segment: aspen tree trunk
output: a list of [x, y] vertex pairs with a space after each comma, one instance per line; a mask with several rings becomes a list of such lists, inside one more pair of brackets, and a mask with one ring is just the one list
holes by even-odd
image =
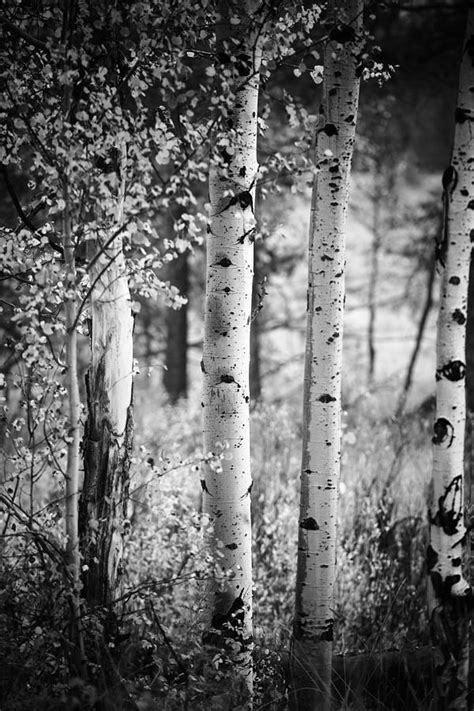
[[77, 362], [77, 342], [76, 319], [77, 311], [76, 272], [71, 223], [71, 209], [67, 177], [63, 181], [63, 198], [64, 204], [62, 224], [64, 257], [66, 273], [65, 282], [66, 291], [65, 304], [65, 315], [66, 337], [65, 347], [66, 363], [66, 388], [68, 400], [68, 435], [67, 446], [65, 524], [67, 540], [66, 545], [66, 556], [68, 568], [68, 578], [71, 584], [70, 600], [71, 610], [71, 635], [72, 647], [71, 660], [72, 672], [84, 678], [84, 652], [80, 605], [80, 556], [78, 522], [80, 446], [81, 428], [81, 406], [79, 390]]
[[84, 482], [80, 505], [81, 544], [84, 568], [84, 596], [91, 605], [109, 606], [117, 596], [124, 537], [127, 525], [127, 502], [133, 427], [132, 414], [133, 336], [133, 320], [127, 274], [120, 229], [125, 188], [125, 157], [123, 153], [119, 172], [120, 190], [114, 223], [107, 234], [95, 241], [95, 253], [90, 262], [89, 273], [91, 286], [91, 365], [86, 380], [88, 404], [88, 415], [84, 439]]
[[[236, 51], [229, 44], [229, 52], [238, 51], [241, 63], [235, 102], [227, 122], [229, 142], [220, 159], [211, 166], [209, 181], [211, 215], [208, 239], [204, 339], [202, 363], [203, 379], [203, 427], [205, 452], [217, 453], [221, 444], [227, 447], [218, 466], [207, 466], [202, 474], [203, 510], [209, 515], [214, 527], [214, 534], [210, 544], [220, 565], [230, 574], [221, 591], [211, 590], [209, 602], [210, 631], [206, 639], [227, 648], [244, 679], [250, 695], [252, 688], [252, 584], [250, 498], [251, 484], [249, 433], [249, 335], [251, 314], [255, 184], [258, 168], [256, 152], [260, 51], [260, 40], [254, 37], [251, 25], [255, 4], [251, 0], [240, 4], [218, 3], [218, 11], [221, 17], [217, 42], [222, 44], [232, 28], [232, 38], [240, 41]], [[230, 13], [240, 18], [240, 25], [229, 24]]]
[[433, 497], [429, 514], [430, 542], [427, 554], [427, 565], [429, 573], [429, 610], [435, 658], [435, 669], [439, 709], [467, 709], [471, 589], [463, 574], [467, 534], [464, 518], [464, 443], [466, 408], [465, 403], [465, 344], [469, 267], [474, 228], [474, 170], [472, 159], [474, 152], [474, 57], [474, 3], [470, 3], [460, 74], [451, 164], [443, 175], [443, 195], [445, 212], [443, 240], [438, 247], [437, 255], [439, 264], [443, 269], [437, 332], [436, 415], [433, 436]]
[[[468, 514], [467, 518], [471, 527], [474, 522], [474, 253], [471, 249], [469, 276], [466, 333], [466, 406], [467, 410], [466, 417], [465, 467], [466, 507]], [[468, 535], [467, 557], [469, 561], [469, 581], [472, 589], [474, 585], [474, 531], [472, 527]], [[470, 670], [474, 670], [474, 658], [470, 654]]]
[[70, 201], [69, 202], [67, 182], [65, 180], [63, 188], [63, 198], [65, 205], [63, 213], [63, 245], [66, 274], [66, 294], [65, 303], [66, 325], [66, 385], [69, 409], [68, 416], [68, 432], [66, 478], [66, 518], [67, 552], [68, 562], [77, 592], [79, 585], [80, 558], [79, 551], [78, 526], [79, 477], [79, 467], [80, 457], [79, 450], [81, 430], [80, 415], [81, 409], [78, 380], [77, 361], [77, 335], [75, 324], [77, 309], [75, 258], [71, 232]]
[[[72, 222], [72, 208], [69, 183], [70, 179], [68, 165], [63, 167], [62, 184], [62, 242], [65, 270], [65, 322], [66, 388], [68, 400], [68, 435], [67, 444], [65, 520], [66, 536], [66, 557], [68, 568], [68, 579], [72, 583], [70, 595], [71, 617], [70, 633], [71, 641], [71, 671], [85, 679], [85, 656], [82, 629], [80, 601], [80, 555], [78, 522], [81, 413], [77, 361], [77, 279]], [[66, 73], [68, 68], [68, 54], [74, 29], [73, 4], [65, 0], [63, 9], [62, 32], [61, 38], [64, 51], [64, 68]], [[72, 87], [67, 83], [63, 87], [62, 104], [63, 131], [65, 130], [69, 115], [71, 101]]]
[[348, 0], [342, 4], [346, 25], [338, 24], [336, 37], [342, 42], [329, 41], [325, 47], [323, 93], [320, 120], [317, 130], [315, 163], [317, 171], [314, 179], [309, 242], [309, 263], [303, 421], [303, 446], [295, 613], [292, 638], [291, 661], [293, 693], [291, 699], [292, 707], [305, 711], [325, 711], [330, 708], [333, 624], [333, 592], [335, 572], [336, 521], [340, 463], [341, 376], [345, 251], [345, 221], [348, 199], [348, 186], [358, 107], [359, 83], [356, 60], [353, 55], [362, 23], [363, 0]]

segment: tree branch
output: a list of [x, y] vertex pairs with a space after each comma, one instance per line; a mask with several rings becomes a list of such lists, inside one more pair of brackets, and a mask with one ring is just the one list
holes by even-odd
[[24, 30], [18, 27], [11, 22], [5, 18], [0, 18], [0, 23], [4, 25], [12, 34], [22, 39], [29, 44], [41, 50], [50, 53], [46, 43], [36, 38], [28, 33]]
[[24, 224], [31, 232], [35, 233], [37, 229], [23, 209], [20, 202], [15, 190], [10, 180], [6, 166], [1, 166], [0, 170], [3, 175], [6, 187], [9, 194], [14, 205], [18, 215]]

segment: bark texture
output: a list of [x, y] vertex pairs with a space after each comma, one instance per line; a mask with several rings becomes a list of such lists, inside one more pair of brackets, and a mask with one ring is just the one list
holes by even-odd
[[133, 320], [127, 274], [120, 230], [125, 185], [122, 179], [114, 225], [110, 233], [96, 240], [94, 255], [90, 263], [91, 299], [91, 364], [87, 379], [88, 415], [84, 439], [84, 480], [80, 506], [81, 547], [83, 558], [84, 596], [91, 605], [110, 605], [116, 597], [124, 539], [128, 523], [127, 504], [132, 433]]
[[293, 632], [291, 661], [293, 680], [292, 706], [305, 711], [330, 709], [330, 699], [333, 620], [333, 591], [335, 572], [336, 518], [339, 482], [340, 454], [341, 380], [345, 250], [345, 221], [348, 199], [348, 186], [358, 108], [359, 80], [354, 52], [362, 21], [362, 1], [351, 0], [342, 4], [345, 23], [332, 33], [334, 40], [327, 43], [324, 56], [323, 98], [317, 130], [315, 163], [317, 171], [314, 180], [310, 228], [306, 350], [305, 359], [303, 429], [303, 447], [295, 614]]
[[463, 469], [466, 408], [465, 403], [465, 342], [469, 267], [474, 228], [474, 170], [472, 158], [474, 151], [473, 131], [474, 121], [474, 4], [470, 3], [465, 41], [463, 51], [455, 119], [455, 130], [451, 164], [443, 175], [443, 194], [445, 213], [443, 239], [437, 250], [438, 263], [443, 270], [437, 336], [436, 409], [433, 437], [433, 496], [429, 514], [430, 542], [427, 554], [427, 565], [429, 573], [429, 608], [434, 648], [438, 704], [439, 709], [467, 709], [469, 649], [469, 624], [471, 600], [471, 589], [463, 573], [467, 534], [464, 518], [464, 473]]
[[[223, 460], [205, 467], [202, 475], [203, 509], [215, 526], [211, 548], [223, 569], [230, 573], [221, 592], [211, 591], [209, 602], [210, 633], [207, 640], [233, 647], [236, 652], [235, 661], [251, 690], [252, 596], [250, 496], [251, 484], [249, 433], [249, 341], [252, 295], [255, 182], [258, 168], [256, 152], [260, 51], [260, 43], [252, 32], [254, 2], [234, 3], [220, 2], [217, 8], [221, 17], [218, 41], [231, 51], [235, 45], [225, 42], [232, 27], [232, 38], [238, 41], [240, 67], [235, 98], [227, 124], [229, 128], [226, 146], [217, 149], [220, 155], [210, 170], [209, 185], [211, 216], [208, 237], [204, 340], [202, 364], [203, 378], [203, 427], [205, 452], [217, 453], [225, 446]], [[229, 10], [240, 18], [240, 25], [229, 25]]]

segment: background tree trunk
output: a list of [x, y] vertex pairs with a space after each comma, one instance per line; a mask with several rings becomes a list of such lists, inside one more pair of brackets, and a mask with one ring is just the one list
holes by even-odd
[[384, 194], [383, 186], [385, 177], [379, 160], [376, 159], [374, 163], [374, 181], [372, 199], [372, 242], [370, 252], [370, 265], [368, 291], [368, 308], [369, 316], [367, 337], [368, 351], [368, 372], [367, 383], [369, 388], [373, 386], [375, 377], [376, 367], [376, 354], [375, 339], [377, 304], [377, 293], [379, 278], [379, 271], [380, 253], [382, 245], [382, 238], [383, 222], [382, 213]]
[[254, 256], [254, 274], [252, 290], [252, 318], [250, 328], [250, 372], [249, 376], [250, 388], [250, 399], [253, 407], [261, 398], [262, 393], [261, 370], [261, 331], [259, 315], [263, 301], [264, 277], [262, 268], [258, 258], [258, 249], [255, 249]]
[[[291, 663], [293, 679], [292, 707], [304, 711], [325, 711], [330, 709], [333, 624], [333, 592], [335, 571], [336, 522], [340, 464], [341, 414], [341, 385], [345, 250], [345, 221], [348, 199], [348, 182], [354, 142], [359, 92], [359, 80], [354, 52], [362, 25], [363, 0], [349, 0], [343, 4], [343, 12], [333, 33], [341, 42], [327, 42], [324, 54], [323, 98], [317, 130], [315, 165], [318, 170], [314, 179], [310, 229], [307, 322], [304, 387], [303, 440], [295, 613], [293, 629]], [[335, 2], [330, 8], [335, 13]]]
[[433, 304], [433, 295], [436, 272], [435, 260], [433, 256], [429, 269], [427, 279], [425, 300], [418, 325], [414, 346], [411, 354], [404, 381], [402, 390], [400, 394], [395, 416], [400, 417], [403, 413], [408, 397], [412, 383], [416, 364], [421, 347], [425, 330]]
[[470, 4], [460, 75], [451, 166], [443, 174], [443, 195], [445, 212], [443, 241], [438, 248], [438, 262], [443, 269], [437, 337], [436, 410], [433, 438], [433, 497], [429, 516], [430, 542], [427, 553], [427, 565], [429, 573], [429, 609], [433, 644], [435, 649], [435, 668], [439, 709], [467, 709], [471, 589], [463, 574], [467, 534], [464, 518], [464, 481], [465, 387], [465, 341], [467, 313], [468, 282], [472, 236], [474, 232], [474, 202], [473, 195], [474, 175], [472, 161], [474, 150], [473, 134], [474, 118], [474, 65], [472, 55], [474, 24], [474, 5]]
[[[252, 583], [250, 497], [251, 485], [249, 427], [249, 348], [252, 297], [254, 213], [255, 185], [258, 167], [256, 151], [260, 54], [260, 43], [252, 29], [254, 3], [232, 4], [219, 2], [218, 43], [224, 52], [234, 53], [233, 45], [225, 40], [231, 35], [239, 40], [239, 77], [235, 77], [236, 94], [227, 124], [229, 128], [227, 145], [211, 166], [209, 181], [211, 216], [207, 248], [207, 268], [204, 335], [202, 366], [204, 384], [203, 395], [203, 424], [205, 452], [218, 453], [222, 444], [227, 448], [221, 461], [205, 468], [201, 483], [203, 491], [203, 511], [209, 515], [214, 527], [211, 549], [222, 567], [231, 573], [220, 592], [210, 591], [209, 612], [211, 630], [208, 639], [222, 645], [230, 641], [239, 651], [233, 653], [235, 663], [245, 680], [250, 695], [252, 691]], [[230, 12], [241, 20], [239, 25], [229, 23]]]
[[[175, 404], [181, 397], [186, 397], [188, 384], [187, 371], [188, 304], [184, 302], [179, 309], [166, 308], [166, 338], [165, 369], [163, 375], [163, 383], [171, 403]], [[189, 270], [188, 251], [178, 255], [168, 268], [167, 277], [172, 285], [176, 286], [182, 296], [188, 297], [189, 289]]]

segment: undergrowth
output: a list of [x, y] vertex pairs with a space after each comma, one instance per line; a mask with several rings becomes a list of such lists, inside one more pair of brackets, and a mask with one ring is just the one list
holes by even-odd
[[[88, 681], [71, 676], [68, 628], [71, 602], [67, 568], [63, 558], [63, 522], [56, 507], [47, 508], [33, 520], [7, 498], [2, 498], [2, 564], [0, 574], [0, 690], [2, 711], [161, 709], [246, 709], [242, 688], [223, 652], [202, 643], [202, 602], [208, 580], [222, 574], [205, 553], [206, 522], [200, 512], [200, 414], [185, 403], [163, 410], [159, 422], [148, 412], [137, 424], [136, 448], [131, 487], [131, 531], [126, 547], [125, 574], [114, 612], [118, 623], [116, 637], [105, 645], [101, 636], [104, 611], [83, 609], [85, 648], [91, 650]], [[344, 425], [335, 617], [335, 654], [374, 653], [392, 649], [417, 648], [428, 643], [423, 567], [427, 533], [424, 506], [430, 471], [428, 423], [409, 417], [402, 422], [374, 421], [356, 407], [345, 414]], [[253, 478], [255, 681], [255, 709], [286, 709], [288, 701], [285, 676], [291, 627], [295, 576], [301, 429], [299, 414], [285, 407], [258, 406], [252, 414]], [[388, 708], [382, 698], [351, 695], [338, 691], [338, 708]], [[101, 663], [113, 669], [113, 684], [104, 685]]]

